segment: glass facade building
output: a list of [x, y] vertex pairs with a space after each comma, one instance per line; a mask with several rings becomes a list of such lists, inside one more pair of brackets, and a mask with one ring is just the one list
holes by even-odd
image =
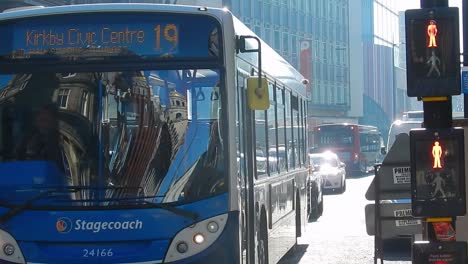
[[[350, 69], [349, 56], [349, 34], [348, 27], [349, 22], [348, 9], [349, 1], [345, 0], [251, 0], [233, 1], [225, 1], [225, 6], [227, 7], [259, 36], [263, 39], [294, 66], [299, 69], [304, 76], [310, 80], [310, 93], [309, 116], [325, 116], [346, 118], [346, 114], [351, 108], [349, 74]], [[304, 48], [308, 48], [311, 52], [303, 53]], [[303, 67], [307, 63], [310, 67]]]
[[363, 116], [359, 122], [363, 124], [375, 125], [382, 131], [384, 136], [396, 114], [396, 104], [397, 90], [396, 86], [398, 75], [395, 66], [399, 66], [397, 52], [399, 40], [399, 18], [397, 10], [397, 2], [393, 0], [362, 0], [363, 19], [362, 28], [363, 51], [364, 61], [364, 81]]

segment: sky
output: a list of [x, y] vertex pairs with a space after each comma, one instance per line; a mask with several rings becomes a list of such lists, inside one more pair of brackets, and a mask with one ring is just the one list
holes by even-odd
[[420, 7], [420, 1], [418, 0], [394, 0], [398, 2], [397, 8], [398, 6], [399, 11], [403, 11], [407, 9], [416, 9]]

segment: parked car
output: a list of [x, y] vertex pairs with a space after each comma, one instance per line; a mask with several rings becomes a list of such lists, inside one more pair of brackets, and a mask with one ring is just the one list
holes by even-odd
[[313, 162], [318, 174], [323, 178], [323, 189], [326, 190], [337, 191], [341, 193], [345, 192], [346, 188], [346, 175], [345, 164], [340, 159], [337, 154], [329, 151], [325, 151], [327, 152], [319, 153], [309, 154], [310, 160], [311, 158]]
[[307, 202], [307, 206], [308, 218], [313, 221], [319, 218], [323, 213], [323, 178], [316, 168], [315, 164], [312, 158], [309, 158], [309, 166], [310, 166], [307, 184], [307, 197], [308, 201]]

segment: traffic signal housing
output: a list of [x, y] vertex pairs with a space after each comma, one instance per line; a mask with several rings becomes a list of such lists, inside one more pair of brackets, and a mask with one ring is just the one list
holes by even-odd
[[461, 93], [460, 72], [460, 55], [459, 32], [459, 10], [455, 7], [440, 7], [436, 8], [429, 8], [409, 10], [405, 11], [406, 41], [407, 81], [407, 93], [409, 97], [426, 97], [458, 95]]
[[464, 132], [463, 128], [452, 128], [430, 129], [421, 128], [410, 130], [410, 158], [411, 178], [412, 200], [412, 215], [418, 217], [424, 216], [431, 217], [464, 216], [466, 211], [465, 190], [464, 142]]
[[467, 263], [467, 243], [464, 241], [438, 242], [427, 243], [427, 241], [415, 241], [413, 245], [412, 258], [412, 264], [454, 264]]

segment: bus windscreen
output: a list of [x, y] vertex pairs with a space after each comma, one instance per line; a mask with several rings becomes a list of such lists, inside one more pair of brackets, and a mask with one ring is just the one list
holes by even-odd
[[335, 127], [331, 128], [321, 128], [320, 132], [317, 133], [317, 141], [316, 143], [318, 147], [330, 146], [337, 147], [346, 147], [353, 146], [354, 138], [354, 131], [344, 127]]
[[196, 15], [181, 15], [175, 16], [162, 13], [137, 13], [94, 13], [90, 14], [74, 14], [58, 15], [5, 21], [0, 26], [0, 34], [2, 38], [2, 45], [0, 45], [0, 62], [12, 62], [37, 60], [68, 61], [78, 62], [84, 60], [109, 58], [116, 59], [122, 59], [135, 58], [147, 60], [182, 59], [217, 59], [221, 58], [220, 49], [220, 30], [219, 23], [211, 17]]

